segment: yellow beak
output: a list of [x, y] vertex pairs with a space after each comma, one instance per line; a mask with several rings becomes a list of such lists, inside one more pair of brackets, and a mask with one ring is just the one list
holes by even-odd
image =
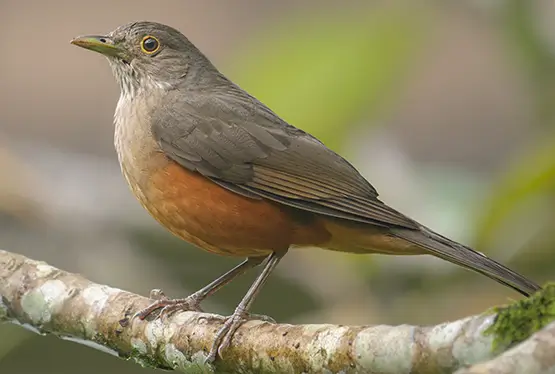
[[82, 36], [71, 40], [71, 44], [90, 50], [100, 53], [106, 56], [110, 56], [115, 57], [124, 58], [125, 54], [123, 50], [119, 48], [109, 37], [103, 36], [90, 35], [88, 36]]

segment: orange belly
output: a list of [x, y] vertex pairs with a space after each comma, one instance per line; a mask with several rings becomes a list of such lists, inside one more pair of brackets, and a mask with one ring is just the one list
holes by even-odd
[[191, 172], [170, 160], [162, 167], [150, 171], [149, 176], [141, 188], [139, 193], [132, 187], [141, 203], [155, 219], [177, 236], [208, 251], [222, 255], [237, 256], [262, 256], [274, 251], [283, 251], [294, 245], [304, 246], [321, 244], [329, 241], [331, 236], [322, 223], [315, 215], [265, 200], [258, 200], [244, 197], [219, 186], [196, 172]]
[[336, 251], [355, 253], [376, 253], [398, 255], [409, 255], [422, 254], [426, 252], [402, 239], [388, 235], [388, 230], [382, 227], [323, 216], [293, 208], [264, 199], [257, 200], [240, 195], [221, 187], [198, 173], [189, 171], [160, 153], [151, 157], [143, 166], [141, 174], [122, 167], [132, 190], [142, 205], [158, 222], [175, 235], [207, 251], [221, 255], [247, 257], [265, 256], [274, 251], [284, 251], [291, 247], [313, 246]]

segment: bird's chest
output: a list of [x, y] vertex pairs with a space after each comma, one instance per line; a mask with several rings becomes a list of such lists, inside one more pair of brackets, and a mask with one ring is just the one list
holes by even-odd
[[127, 181], [132, 191], [144, 206], [148, 195], [149, 181], [152, 175], [165, 166], [168, 162], [167, 158], [164, 156], [152, 134], [151, 126], [148, 114], [144, 109], [148, 104], [143, 100], [135, 99], [131, 100], [122, 96], [119, 101], [116, 110], [114, 118], [115, 127], [114, 142], [118, 157], [122, 173]]

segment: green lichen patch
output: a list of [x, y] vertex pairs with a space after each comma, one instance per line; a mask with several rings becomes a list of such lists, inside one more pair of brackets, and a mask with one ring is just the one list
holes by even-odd
[[214, 373], [213, 368], [209, 365], [204, 363], [206, 356], [202, 352], [198, 352], [191, 357], [191, 360], [187, 360], [186, 356], [180, 351], [172, 344], [167, 344], [164, 350], [166, 360], [171, 363], [174, 369], [179, 369], [179, 370], [187, 373], [202, 374], [210, 374]]
[[146, 354], [144, 354], [135, 349], [133, 349], [126, 359], [132, 360], [140, 365], [145, 368], [159, 369], [168, 370], [174, 370], [162, 362], [157, 360], [157, 359]]
[[555, 283], [551, 283], [546, 285], [543, 290], [526, 299], [519, 301], [507, 306], [495, 308], [496, 317], [493, 323], [484, 333], [486, 335], [493, 335], [494, 339], [492, 347], [494, 351], [506, 349], [511, 347], [525, 340], [534, 333], [540, 330], [551, 322], [555, 320]]
[[49, 323], [57, 307], [62, 304], [67, 297], [67, 286], [60, 280], [48, 280], [38, 287], [31, 290], [22, 296], [20, 304], [23, 310], [35, 325]]

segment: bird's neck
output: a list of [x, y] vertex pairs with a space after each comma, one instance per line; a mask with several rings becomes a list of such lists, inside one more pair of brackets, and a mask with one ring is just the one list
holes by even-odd
[[148, 108], [153, 108], [164, 93], [163, 88], [147, 88], [143, 86], [141, 87], [126, 91], [122, 90], [115, 110], [114, 117], [115, 132], [114, 133], [114, 143], [121, 169], [126, 179], [131, 180], [140, 187], [143, 183], [146, 176], [146, 170], [150, 167], [149, 162], [153, 161], [153, 154], [158, 153], [159, 148], [152, 135], [151, 120], [151, 114]]

